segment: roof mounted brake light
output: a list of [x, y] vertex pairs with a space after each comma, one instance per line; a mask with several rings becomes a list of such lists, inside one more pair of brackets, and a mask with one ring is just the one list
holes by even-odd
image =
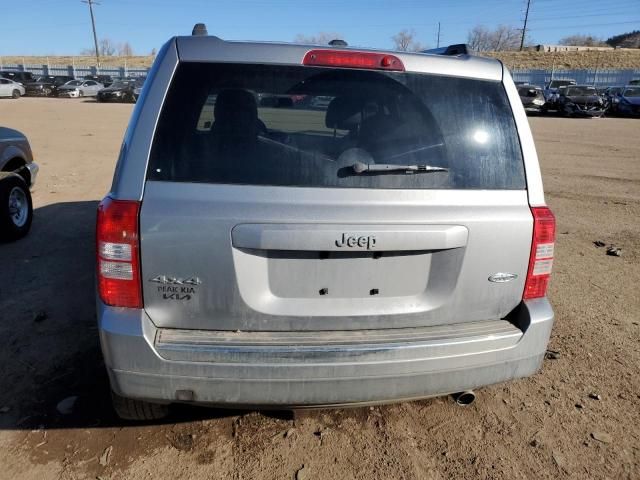
[[347, 68], [372, 69], [394, 71], [404, 71], [405, 67], [400, 59], [393, 55], [379, 53], [352, 51], [330, 50], [312, 50], [307, 52], [303, 60], [303, 65], [314, 66], [321, 66]]

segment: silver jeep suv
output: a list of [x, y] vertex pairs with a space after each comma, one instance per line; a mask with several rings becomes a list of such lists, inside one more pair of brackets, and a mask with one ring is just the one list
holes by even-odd
[[533, 374], [541, 365], [552, 327], [554, 313], [545, 295], [553, 258], [555, 219], [545, 203], [538, 161], [527, 119], [511, 76], [499, 61], [470, 56], [458, 47], [435, 54], [387, 52], [327, 46], [233, 42], [206, 35], [172, 38], [159, 52], [126, 131], [110, 194], [99, 205], [97, 231], [98, 318], [101, 343], [117, 413], [125, 419], [159, 419], [173, 402], [260, 407], [329, 406], [407, 400], [464, 391]]

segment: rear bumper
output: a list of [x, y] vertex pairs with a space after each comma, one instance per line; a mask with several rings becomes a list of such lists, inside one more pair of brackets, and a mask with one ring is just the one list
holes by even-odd
[[576, 117], [581, 117], [590, 118], [601, 117], [604, 113], [604, 109], [597, 109], [575, 108], [568, 108], [567, 111], [569, 115]]
[[621, 105], [619, 103], [615, 111], [619, 114], [627, 116], [638, 117], [640, 117], [640, 106], [637, 106]]
[[450, 335], [426, 335], [415, 341], [408, 341], [406, 337], [391, 342], [377, 343], [365, 340], [349, 343], [339, 342], [323, 347], [317, 343], [310, 348], [283, 344], [223, 345], [215, 342], [194, 347], [193, 343], [172, 343], [171, 348], [162, 342], [160, 333], [143, 311], [108, 307], [98, 304], [98, 314], [101, 345], [113, 390], [122, 396], [160, 402], [186, 401], [218, 405], [282, 407], [336, 405], [385, 402], [422, 398], [456, 392], [527, 376], [537, 372], [542, 362], [553, 324], [553, 312], [546, 298], [524, 302], [510, 318], [512, 326], [492, 333], [479, 331], [457, 338]]
[[99, 94], [99, 92], [96, 96], [99, 101], [105, 102], [109, 102], [113, 101], [116, 102], [120, 102], [124, 101], [124, 95], [104, 94]]

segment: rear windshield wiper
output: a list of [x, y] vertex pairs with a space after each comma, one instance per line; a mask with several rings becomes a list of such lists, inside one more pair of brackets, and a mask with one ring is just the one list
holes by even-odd
[[387, 172], [392, 173], [398, 172], [411, 173], [445, 172], [449, 172], [449, 168], [427, 165], [417, 165], [381, 164], [368, 164], [360, 162], [356, 162], [352, 167], [353, 171], [358, 174], [370, 172], [381, 173]]

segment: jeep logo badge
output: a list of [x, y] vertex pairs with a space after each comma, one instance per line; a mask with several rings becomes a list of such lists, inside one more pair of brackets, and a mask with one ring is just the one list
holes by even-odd
[[376, 243], [376, 237], [372, 235], [365, 236], [367, 235], [360, 236], [343, 233], [341, 239], [335, 241], [336, 246], [340, 248], [345, 247], [349, 247], [353, 248], [356, 247], [365, 248], [369, 250], [375, 247]]
[[517, 278], [517, 274], [511, 273], [498, 272], [490, 276], [489, 276], [488, 280], [491, 282], [498, 283], [504, 283], [508, 282]]

